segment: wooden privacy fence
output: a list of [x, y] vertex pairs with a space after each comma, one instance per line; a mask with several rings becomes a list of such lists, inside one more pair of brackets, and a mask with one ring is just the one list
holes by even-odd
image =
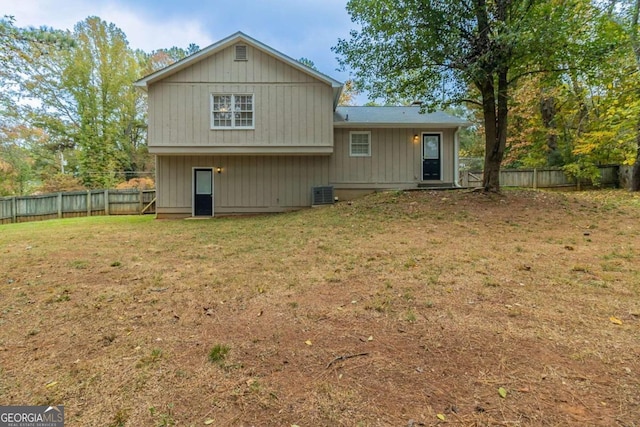
[[137, 190], [94, 190], [74, 192], [64, 192], [33, 196], [21, 196], [0, 198], [0, 224], [43, 220], [57, 218], [65, 218], [85, 216], [110, 215], [125, 215], [149, 213], [155, 213], [155, 190]]
[[[589, 187], [593, 185], [591, 181], [587, 180], [582, 180], [578, 181], [567, 177], [562, 169], [548, 168], [550, 169], [502, 169], [500, 172], [500, 186], [505, 187], [548, 188], [576, 188]], [[604, 187], [614, 187], [618, 186], [620, 182], [619, 175], [620, 166], [615, 165], [611, 166], [600, 166], [600, 185]], [[482, 171], [460, 171], [460, 184], [464, 187], [481, 187], [483, 175]]]

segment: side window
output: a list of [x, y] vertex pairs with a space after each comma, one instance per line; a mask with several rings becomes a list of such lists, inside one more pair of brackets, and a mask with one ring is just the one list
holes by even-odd
[[371, 156], [371, 132], [367, 131], [351, 131], [350, 134], [350, 157], [367, 157]]

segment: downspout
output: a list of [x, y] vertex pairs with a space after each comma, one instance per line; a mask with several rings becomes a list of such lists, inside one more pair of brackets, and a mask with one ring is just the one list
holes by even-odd
[[453, 168], [454, 166], [454, 187], [461, 187], [459, 181], [459, 132], [462, 127], [457, 127], [454, 133], [454, 163]]

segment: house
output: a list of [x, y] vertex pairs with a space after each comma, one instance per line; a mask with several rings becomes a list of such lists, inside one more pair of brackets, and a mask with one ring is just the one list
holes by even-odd
[[411, 189], [429, 186], [456, 186], [458, 174], [458, 130], [468, 123], [445, 113], [420, 114], [420, 107], [338, 107], [342, 83], [305, 65], [242, 33], [238, 32], [182, 60], [141, 79], [135, 84], [148, 92], [148, 149], [156, 156], [157, 216], [161, 218], [261, 212], [276, 212], [308, 207], [317, 202], [332, 202], [333, 195], [343, 199], [378, 190], [391, 189]]

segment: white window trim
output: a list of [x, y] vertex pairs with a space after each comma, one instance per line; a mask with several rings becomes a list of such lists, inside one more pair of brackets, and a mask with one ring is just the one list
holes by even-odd
[[[350, 157], [371, 157], [371, 147], [372, 143], [371, 138], [371, 131], [350, 131], [349, 134], [349, 153]], [[353, 153], [353, 135], [361, 135], [363, 134], [368, 135], [368, 153]]]
[[[210, 93], [210, 128], [213, 130], [250, 130], [255, 129], [255, 95], [252, 93]], [[214, 101], [214, 96], [231, 96], [232, 116], [232, 126], [214, 126], [214, 113], [213, 109]], [[233, 109], [235, 105], [235, 96], [251, 96], [252, 100], [251, 104], [252, 108], [250, 112], [252, 113], [252, 126], [235, 126], [235, 117]]]

